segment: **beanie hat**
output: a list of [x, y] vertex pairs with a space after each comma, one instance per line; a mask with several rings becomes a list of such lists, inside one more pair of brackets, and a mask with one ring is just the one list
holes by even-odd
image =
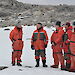
[[21, 25], [21, 21], [19, 20], [17, 21], [16, 22], [15, 26]]
[[57, 21], [55, 25], [59, 26], [60, 28], [61, 26], [61, 22], [59, 21]]
[[38, 24], [42, 26], [42, 23], [36, 23]]
[[66, 22], [66, 24], [69, 28], [70, 24], [71, 26], [70, 22]]

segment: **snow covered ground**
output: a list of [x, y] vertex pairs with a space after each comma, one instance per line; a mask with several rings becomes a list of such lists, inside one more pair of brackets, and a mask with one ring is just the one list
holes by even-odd
[[[4, 31], [5, 28], [0, 28], [0, 66], [9, 66], [9, 68], [5, 69], [1, 71], [0, 70], [0, 75], [68, 75], [66, 74], [71, 75], [75, 74], [73, 73], [68, 72], [64, 71], [59, 70], [61, 69], [56, 69], [50, 68], [51, 63], [52, 65], [53, 63], [52, 52], [50, 43], [50, 39], [48, 45], [48, 46], [46, 50], [47, 58], [47, 64], [49, 67], [47, 68], [43, 68], [42, 66], [42, 62], [40, 63], [40, 67], [39, 68], [35, 68], [34, 65], [35, 67], [34, 51], [35, 50], [31, 50], [31, 49], [30, 45], [31, 47], [30, 40], [27, 38], [31, 38], [33, 31], [37, 28], [33, 26], [24, 26], [23, 29], [23, 35], [24, 45], [22, 57], [22, 65], [25, 66], [34, 66], [32, 67], [34, 68], [30, 68], [18, 67], [19, 66], [12, 67], [11, 64], [11, 52], [12, 54], [11, 42], [9, 38], [9, 35], [10, 31], [14, 28], [12, 27], [6, 27], [11, 29], [8, 31]], [[47, 31], [48, 35], [49, 39], [52, 33], [52, 29], [44, 27], [46, 28], [43, 28]]]
[[53, 5], [66, 4], [71, 5], [75, 5], [75, 0], [17, 0], [17, 1], [25, 3], [33, 4], [44, 5]]

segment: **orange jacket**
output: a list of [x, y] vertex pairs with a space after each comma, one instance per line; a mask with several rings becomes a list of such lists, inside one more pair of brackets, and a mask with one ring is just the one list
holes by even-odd
[[57, 44], [62, 42], [62, 37], [64, 33], [63, 28], [64, 27], [59, 27], [57, 31], [54, 31], [51, 37], [51, 42], [55, 42]]
[[71, 54], [75, 55], [75, 32], [72, 32], [70, 43], [70, 48]]
[[[61, 46], [63, 42], [62, 42], [62, 37], [64, 33], [63, 28], [61, 27], [58, 28], [58, 30], [53, 32], [52, 36], [51, 36], [52, 49], [53, 49], [53, 52], [62, 52], [62, 49]], [[53, 43], [55, 43], [54, 45]], [[55, 44], [57, 44], [55, 45]]]
[[63, 42], [63, 48], [65, 53], [68, 53], [69, 51], [69, 45], [72, 33], [72, 26], [69, 26], [66, 30], [67, 36], [68, 34], [68, 39], [67, 40]]
[[23, 32], [22, 34], [22, 27], [19, 31], [16, 26], [10, 33], [10, 39], [12, 42], [13, 43], [12, 46], [14, 50], [22, 50], [23, 46], [22, 36]]
[[68, 40], [67, 39], [66, 43], [69, 43], [69, 41], [67, 41], [71, 39], [72, 31], [72, 26], [69, 26], [66, 30], [66, 31], [68, 35]]
[[69, 39], [71, 39], [72, 31], [72, 26], [70, 26], [65, 30], [67, 30], [68, 38]]
[[45, 49], [45, 45], [49, 44], [48, 43], [48, 37], [46, 32], [42, 27], [39, 31], [37, 30], [36, 30], [33, 32], [31, 44], [34, 46], [35, 50], [44, 50]]

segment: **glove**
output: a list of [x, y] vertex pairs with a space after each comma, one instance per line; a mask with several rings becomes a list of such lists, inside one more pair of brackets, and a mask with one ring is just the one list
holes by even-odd
[[56, 45], [55, 41], [54, 44], [55, 45]]
[[65, 45], [70, 45], [70, 43], [65, 43]]
[[55, 42], [51, 42], [51, 44], [55, 46], [57, 44]]
[[64, 59], [66, 60], [70, 60], [70, 57], [68, 57], [68, 54], [64, 54]]
[[34, 46], [32, 45], [31, 44], [31, 49], [34, 50]]
[[11, 40], [13, 44], [16, 40], [12, 39], [14, 40]]
[[47, 48], [47, 44], [46, 43], [45, 48]]
[[51, 45], [53, 42], [54, 41], [51, 41]]

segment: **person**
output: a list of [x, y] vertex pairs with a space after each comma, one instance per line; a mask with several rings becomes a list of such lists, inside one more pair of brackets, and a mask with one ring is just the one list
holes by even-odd
[[64, 58], [66, 61], [66, 69], [69, 69], [71, 64], [70, 53], [70, 47], [69, 49], [70, 42], [72, 31], [72, 27], [70, 23], [71, 22], [66, 22], [66, 24], [64, 24], [65, 30], [64, 31], [63, 40], [63, 44], [64, 54]]
[[61, 65], [61, 70], [65, 70], [64, 59], [62, 52], [62, 46], [61, 48], [62, 44], [62, 37], [64, 33], [63, 28], [62, 26], [61, 28], [61, 22], [59, 21], [57, 21], [55, 25], [56, 31], [53, 32], [51, 37], [51, 41], [53, 53], [54, 63], [55, 64], [50, 66], [53, 68], [58, 68], [59, 66], [59, 61]]
[[75, 22], [73, 22], [73, 26], [72, 33], [70, 41], [70, 45], [71, 57], [71, 66], [69, 71], [71, 72], [75, 72]]
[[40, 56], [41, 56], [43, 65], [43, 67], [47, 67], [46, 62], [46, 50], [45, 49], [47, 48], [48, 40], [47, 32], [43, 29], [43, 25], [40, 23], [39, 23], [36, 25], [37, 29], [33, 32], [31, 44], [31, 49], [34, 50], [35, 48], [35, 52], [36, 66], [34, 67], [39, 67]]
[[21, 23], [19, 20], [18, 22], [15, 26], [15, 27], [10, 33], [10, 39], [12, 43], [12, 50], [13, 48], [12, 57], [12, 66], [15, 66], [17, 60], [17, 65], [20, 66], [22, 66], [21, 61], [22, 63], [21, 58], [23, 46], [23, 42], [22, 38], [23, 34], [22, 27], [20, 23]]

